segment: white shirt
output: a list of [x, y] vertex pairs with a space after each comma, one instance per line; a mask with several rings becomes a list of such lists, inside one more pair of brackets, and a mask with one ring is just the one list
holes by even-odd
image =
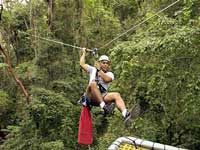
[[[95, 67], [88, 65], [88, 71], [90, 78], [89, 83], [90, 83], [94, 80], [96, 80], [96, 75], [97, 69]], [[107, 83], [99, 76], [98, 75], [97, 79], [99, 82], [106, 90], [107, 91], [110, 85], [110, 83]], [[111, 72], [106, 72], [105, 74], [109, 76], [113, 81], [114, 79], [114, 74]]]

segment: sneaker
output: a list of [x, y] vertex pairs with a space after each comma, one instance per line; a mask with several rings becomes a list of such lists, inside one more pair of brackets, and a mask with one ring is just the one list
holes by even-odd
[[140, 105], [136, 104], [131, 110], [130, 112], [127, 112], [127, 114], [124, 120], [125, 125], [128, 126], [132, 123], [131, 122], [139, 116], [140, 116], [140, 112], [141, 110]]
[[125, 118], [124, 116], [124, 121], [125, 123], [129, 120], [131, 116], [130, 112], [127, 111]]
[[115, 107], [115, 103], [113, 102], [111, 103], [106, 104], [103, 108], [104, 112], [104, 116], [112, 114], [113, 111]]

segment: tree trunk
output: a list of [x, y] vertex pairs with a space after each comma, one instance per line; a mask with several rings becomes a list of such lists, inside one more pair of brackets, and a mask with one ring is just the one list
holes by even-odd
[[36, 21], [33, 8], [32, 1], [33, 0], [30, 0], [29, 3], [29, 10], [30, 8], [29, 13], [30, 27], [30, 28], [32, 32], [32, 33], [30, 34], [35, 35], [30, 37], [32, 42], [31, 46], [34, 50], [35, 55], [35, 59], [36, 61], [38, 57], [37, 42], [38, 39], [36, 38], [37, 34], [36, 25]]
[[77, 0], [75, 4], [76, 13], [74, 19], [74, 24], [77, 26], [74, 26], [75, 38], [75, 43], [78, 45], [80, 45], [85, 47], [86, 45], [86, 41], [84, 36], [83, 34], [85, 33], [83, 33], [85, 29], [84, 28], [83, 22], [82, 17], [83, 19], [83, 14], [84, 8], [83, 10], [84, 5], [83, 7], [84, 3], [83, 0]]
[[[74, 41], [74, 45], [78, 45], [84, 47], [86, 47], [86, 42], [85, 38], [86, 39], [84, 35], [83, 35], [85, 30], [84, 27], [82, 19], [83, 17], [84, 6], [82, 5], [84, 5], [83, 0], [78, 0], [76, 1], [75, 2], [75, 13], [73, 17], [73, 31]], [[76, 65], [78, 64], [74, 61], [78, 59], [78, 58], [76, 54], [77, 52], [74, 48], [73, 50], [73, 54], [74, 52], [73, 57], [74, 57], [73, 60], [74, 71], [77, 72], [76, 69]], [[79, 69], [79, 66], [78, 67]]]
[[54, 0], [47, 0], [48, 10], [48, 23], [49, 31], [52, 31], [53, 30], [53, 26], [54, 12]]

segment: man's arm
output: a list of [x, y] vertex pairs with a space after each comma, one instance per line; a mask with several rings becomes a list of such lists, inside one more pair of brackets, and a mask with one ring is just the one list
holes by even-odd
[[81, 68], [87, 72], [88, 70], [88, 64], [85, 64], [85, 58], [86, 52], [86, 48], [82, 48], [81, 52], [82, 50], [82, 53], [80, 59], [80, 64]]
[[114, 78], [113, 76], [113, 78], [109, 76], [101, 70], [100, 69], [100, 65], [98, 61], [96, 61], [94, 67], [95, 65], [95, 69], [96, 67], [98, 71], [99, 70], [98, 74], [104, 81], [104, 82], [108, 83], [112, 81]]
[[112, 81], [113, 79], [101, 70], [97, 73], [101, 76], [100, 77], [104, 80], [104, 82], [108, 83]]

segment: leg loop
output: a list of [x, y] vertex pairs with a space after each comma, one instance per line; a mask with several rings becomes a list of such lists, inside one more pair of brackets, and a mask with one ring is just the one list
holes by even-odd
[[92, 105], [91, 104], [90, 99], [85, 95], [83, 95], [82, 98], [81, 102], [83, 106], [86, 106], [91, 110]]

